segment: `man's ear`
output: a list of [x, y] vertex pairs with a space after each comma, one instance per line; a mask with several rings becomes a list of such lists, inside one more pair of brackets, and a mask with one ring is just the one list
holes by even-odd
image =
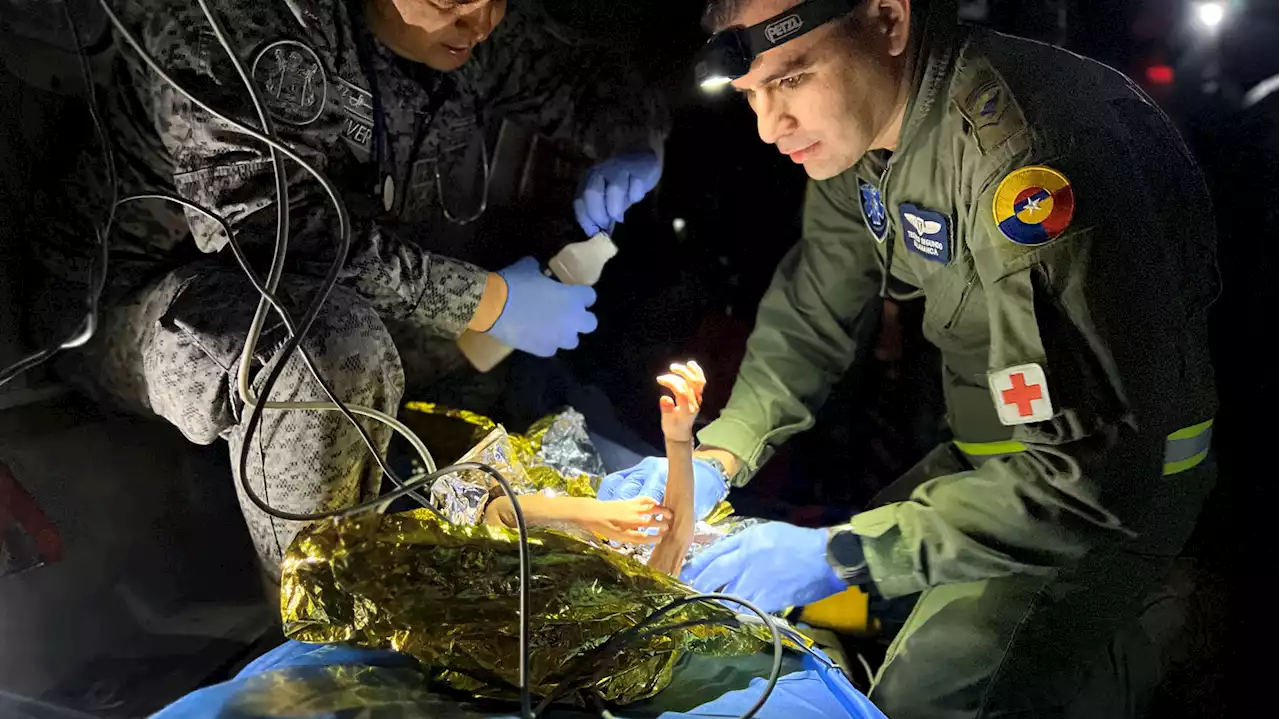
[[890, 56], [896, 57], [901, 55], [905, 52], [909, 42], [911, 10], [911, 0], [871, 0], [873, 21], [877, 31], [882, 34], [886, 42], [886, 48]]

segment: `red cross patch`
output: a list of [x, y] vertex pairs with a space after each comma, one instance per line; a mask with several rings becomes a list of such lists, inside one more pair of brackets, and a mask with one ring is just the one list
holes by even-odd
[[1026, 364], [988, 373], [988, 378], [1000, 421], [1005, 425], [1016, 425], [1048, 420], [1055, 415], [1043, 369], [1037, 364]]

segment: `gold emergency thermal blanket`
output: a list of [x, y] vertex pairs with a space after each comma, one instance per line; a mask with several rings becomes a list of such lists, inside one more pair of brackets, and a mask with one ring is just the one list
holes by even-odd
[[[483, 501], [492, 492], [487, 474], [470, 472], [432, 486], [432, 497], [450, 521], [442, 521], [426, 509], [388, 515], [370, 513], [315, 524], [299, 535], [285, 557], [281, 599], [285, 632], [290, 638], [311, 642], [345, 642], [368, 648], [388, 648], [413, 655], [452, 687], [483, 697], [513, 697], [518, 685], [518, 532], [482, 523]], [[625, 703], [650, 696], [669, 684], [673, 667], [683, 652], [727, 656], [755, 653], [768, 645], [768, 632], [758, 625], [738, 626], [731, 611], [717, 604], [697, 601], [672, 612], [657, 626], [682, 625], [679, 629], [649, 636], [608, 657], [592, 652], [614, 635], [635, 625], [669, 602], [694, 592], [673, 578], [645, 567], [640, 560], [602, 542], [550, 529], [531, 530], [531, 686], [540, 697], [565, 692], [582, 702], [581, 690], [591, 689], [607, 701]], [[432, 415], [432, 421], [450, 419], [473, 428], [454, 427], [455, 439], [481, 440], [460, 458], [495, 467], [520, 495], [535, 492], [593, 495], [600, 476], [561, 470], [577, 466], [599, 467], [580, 415], [571, 410], [539, 423], [524, 436], [512, 436], [484, 418], [417, 404]], [[722, 520], [717, 528], [704, 527], [697, 549], [738, 530], [742, 521]], [[562, 446], [547, 448], [548, 436]], [[526, 470], [525, 461], [542, 471]]]

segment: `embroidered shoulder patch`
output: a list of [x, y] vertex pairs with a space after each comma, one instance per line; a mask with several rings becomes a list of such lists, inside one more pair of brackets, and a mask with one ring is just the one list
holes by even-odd
[[326, 106], [328, 88], [326, 73], [315, 51], [303, 43], [292, 40], [279, 40], [269, 44], [260, 51], [253, 61], [251, 74], [262, 90], [263, 98], [270, 114], [278, 120], [295, 125], [306, 125], [318, 119]]
[[992, 69], [985, 67], [974, 72], [966, 79], [961, 80], [959, 90], [952, 96], [953, 104], [965, 119], [981, 153], [985, 155], [1025, 128], [1025, 118], [1004, 83]]
[[1054, 411], [1044, 372], [1040, 365], [1031, 363], [988, 373], [989, 384], [1001, 424], [1009, 426], [1045, 421], [1053, 417]]
[[858, 183], [861, 207], [864, 221], [878, 242], [883, 242], [887, 233], [888, 223], [888, 214], [879, 189], [874, 185], [859, 178]]
[[1074, 197], [1071, 184], [1061, 172], [1045, 166], [1029, 166], [1013, 171], [1002, 180], [995, 192], [993, 202], [993, 214], [996, 225], [1006, 238], [1019, 245], [1034, 246], [1046, 243], [1062, 234], [1070, 223], [1074, 210]]
[[951, 260], [952, 251], [950, 222], [946, 216], [938, 212], [919, 207], [905, 202], [900, 207], [901, 225], [907, 250], [923, 257], [928, 260], [947, 265]]

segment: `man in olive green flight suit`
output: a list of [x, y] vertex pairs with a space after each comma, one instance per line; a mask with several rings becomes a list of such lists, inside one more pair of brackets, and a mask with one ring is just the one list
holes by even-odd
[[[809, 176], [801, 242], [785, 257], [762, 303], [730, 401], [721, 416], [700, 432], [695, 472], [700, 512], [749, 479], [785, 439], [813, 425], [814, 413], [854, 357], [853, 319], [885, 290], [908, 284], [926, 297], [924, 335], [941, 349], [952, 443], [939, 447], [847, 524], [822, 530], [769, 522], [741, 533], [693, 560], [681, 577], [698, 589], [740, 595], [770, 612], [811, 603], [855, 585], [891, 598], [919, 594], [913, 614], [895, 640], [870, 696], [891, 718], [1125, 716], [1138, 712], [1158, 677], [1157, 638], [1139, 620], [1142, 600], [1162, 581], [1191, 530], [1215, 472], [1207, 447], [1216, 403], [1207, 345], [1206, 314], [1217, 292], [1211, 208], [1200, 173], [1167, 118], [1123, 76], [1099, 64], [1046, 45], [955, 25], [953, 3], [935, 0], [928, 12], [909, 0], [860, 0], [825, 18], [832, 0], [712, 0], [706, 19], [719, 38], [737, 33], [740, 71], [720, 79], [744, 94], [758, 116], [760, 137], [803, 165]], [[605, 479], [601, 497], [661, 496], [666, 465], [650, 460]], [[703, 63], [698, 72], [712, 85], [717, 67]]]

